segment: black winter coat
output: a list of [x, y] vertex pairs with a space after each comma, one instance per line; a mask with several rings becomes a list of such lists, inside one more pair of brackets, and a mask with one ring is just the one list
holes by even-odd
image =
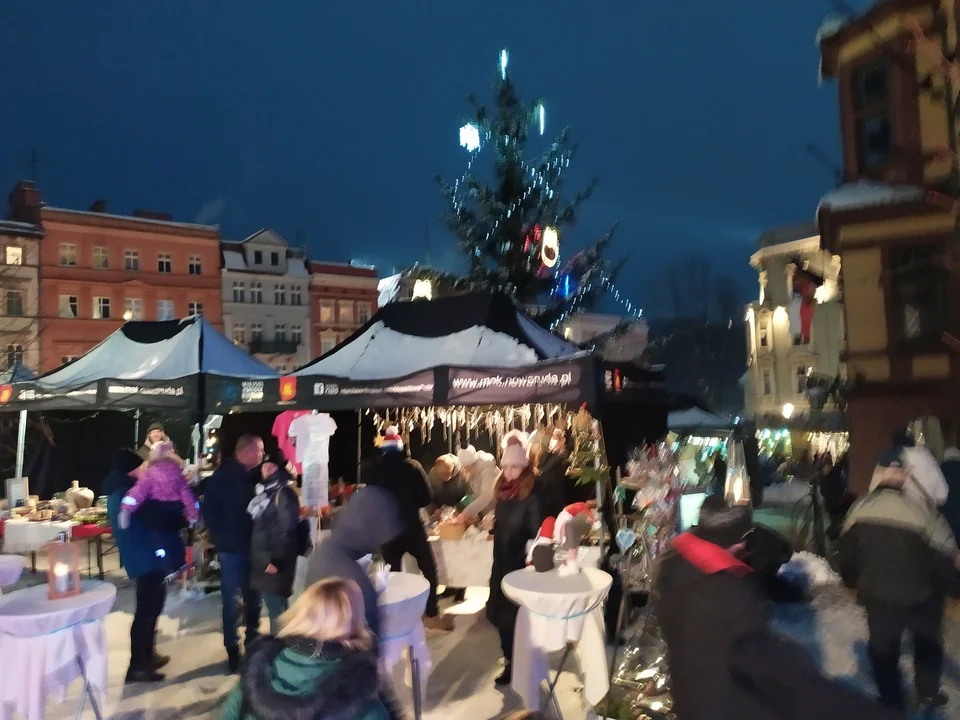
[[504, 595], [501, 585], [503, 579], [508, 573], [526, 568], [527, 543], [536, 538], [545, 516], [541, 509], [541, 493], [537, 484], [525, 499], [498, 500], [495, 506], [493, 561], [490, 583], [490, 593], [486, 608], [487, 619], [498, 629], [513, 629], [519, 607]]
[[766, 619], [767, 606], [749, 569], [722, 549], [687, 533], [662, 558], [656, 584], [660, 624], [667, 646], [676, 720], [837, 720], [853, 718], [860, 720], [891, 720], [900, 716], [878, 705], [874, 701], [824, 677], [803, 648], [769, 630]]
[[[266, 489], [271, 495], [271, 502], [253, 524], [251, 547], [251, 586], [259, 591], [290, 598], [294, 582], [298, 555], [297, 540], [297, 528], [299, 521], [299, 499], [290, 484], [290, 476], [282, 469], [271, 477]], [[266, 574], [266, 567], [272, 563], [277, 569], [276, 574]]]
[[567, 505], [575, 502], [571, 497], [567, 487], [573, 482], [566, 474], [568, 454], [564, 452], [555, 453], [545, 452], [539, 463], [539, 476], [538, 485], [541, 496], [541, 510], [545, 517], [557, 517]]
[[391, 492], [398, 501], [401, 521], [405, 528], [422, 524], [419, 515], [420, 509], [428, 506], [431, 501], [431, 493], [426, 473], [420, 463], [407, 457], [403, 451], [389, 450], [384, 452], [371, 467], [364, 479], [367, 485], [381, 487]]
[[253, 470], [248, 469], [234, 458], [227, 458], [206, 482], [202, 507], [202, 514], [217, 552], [249, 556], [251, 546], [252, 520], [246, 509], [254, 496], [257, 479]]
[[875, 601], [908, 606], [919, 604], [935, 596], [944, 597], [951, 589], [955, 578], [954, 561], [957, 551], [956, 541], [945, 519], [935, 509], [913, 500], [897, 489], [881, 486], [861, 500], [848, 514], [840, 540], [838, 556], [841, 575], [848, 585], [856, 588], [859, 598], [865, 602]]

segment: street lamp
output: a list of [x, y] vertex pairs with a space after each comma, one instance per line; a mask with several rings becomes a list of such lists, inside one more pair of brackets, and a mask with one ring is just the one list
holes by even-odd
[[795, 409], [794, 405], [791, 403], [787, 403], [783, 405], [782, 412], [783, 417], [788, 420], [792, 417]]

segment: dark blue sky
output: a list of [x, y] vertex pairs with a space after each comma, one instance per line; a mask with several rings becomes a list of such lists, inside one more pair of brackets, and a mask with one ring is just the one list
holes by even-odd
[[810, 141], [837, 158], [836, 88], [832, 83], [818, 88], [815, 34], [829, 0], [760, 3], [755, 0], [651, 2], [640, 0], [484, 0], [352, 0], [273, 3], [244, 0], [83, 0], [34, 0], [0, 5], [1, 180], [7, 188], [30, 171], [31, 147], [40, 150], [38, 179], [48, 203], [83, 208], [103, 196], [114, 213], [143, 208], [172, 212], [177, 219], [219, 223], [226, 239], [239, 239], [263, 226], [274, 227], [293, 244], [302, 238], [317, 259], [363, 258], [385, 269], [421, 258], [425, 225], [430, 225], [434, 254], [453, 260], [452, 240], [437, 219], [443, 207], [432, 173], [458, 176], [464, 165], [457, 132], [468, 92], [488, 99], [499, 50], [508, 47], [512, 74], [524, 98], [546, 99], [548, 134], [568, 124], [581, 146], [570, 172], [572, 190], [596, 173], [602, 182], [566, 247], [588, 243], [614, 221], [621, 222], [614, 253], [630, 258], [620, 285], [654, 315], [664, 308], [657, 270], [688, 253], [708, 254], [752, 296], [756, 281], [746, 262], [758, 234], [768, 226], [812, 219], [819, 196], [832, 187], [832, 174], [805, 152]]

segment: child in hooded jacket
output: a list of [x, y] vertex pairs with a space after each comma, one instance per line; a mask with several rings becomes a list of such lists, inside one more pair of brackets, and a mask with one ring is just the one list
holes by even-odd
[[148, 499], [164, 502], [179, 502], [183, 504], [185, 517], [192, 526], [199, 519], [199, 504], [184, 476], [181, 462], [174, 453], [172, 443], [162, 442], [154, 446], [146, 469], [135, 484], [122, 499], [119, 517], [122, 528], [126, 529], [129, 525], [130, 516], [139, 510]]

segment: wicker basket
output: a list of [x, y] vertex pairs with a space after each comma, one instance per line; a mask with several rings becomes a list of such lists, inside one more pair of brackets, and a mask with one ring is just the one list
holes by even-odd
[[463, 538], [466, 530], [466, 525], [450, 523], [444, 523], [437, 526], [437, 534], [440, 540], [459, 540]]

